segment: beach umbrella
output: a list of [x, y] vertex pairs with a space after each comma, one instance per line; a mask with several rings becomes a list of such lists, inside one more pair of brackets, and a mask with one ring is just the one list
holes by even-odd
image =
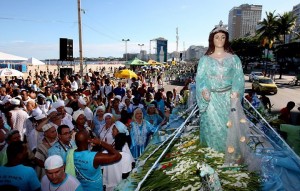
[[123, 78], [130, 79], [134, 77], [137, 78], [137, 74], [131, 70], [127, 69], [123, 69], [125, 70], [121, 70], [115, 73], [114, 76], [117, 78]]
[[148, 63], [152, 65], [161, 65], [163, 64], [154, 60], [149, 60]]
[[0, 76], [3, 76], [1, 77], [6, 76], [23, 76], [23, 73], [19, 71], [14, 69], [4, 68], [2, 69], [0, 69]]

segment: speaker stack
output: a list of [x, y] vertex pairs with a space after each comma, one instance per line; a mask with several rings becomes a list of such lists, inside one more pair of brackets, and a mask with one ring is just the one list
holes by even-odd
[[71, 39], [64, 38], [60, 38], [60, 60], [63, 61], [74, 61], [73, 56], [73, 40]]

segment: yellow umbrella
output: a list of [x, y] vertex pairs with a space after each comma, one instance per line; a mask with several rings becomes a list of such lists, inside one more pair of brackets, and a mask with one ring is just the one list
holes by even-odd
[[163, 64], [154, 60], [149, 60], [148, 63], [152, 65], [163, 65]]
[[117, 78], [123, 78], [130, 79], [134, 77], [137, 78], [137, 74], [131, 70], [127, 69], [123, 69], [125, 70], [121, 70], [115, 73], [114, 76]]

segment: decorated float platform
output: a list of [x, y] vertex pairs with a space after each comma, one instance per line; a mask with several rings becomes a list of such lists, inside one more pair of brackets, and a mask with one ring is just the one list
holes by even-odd
[[[199, 123], [200, 115], [197, 107], [195, 98], [190, 96], [174, 109], [170, 117], [170, 124], [158, 128], [154, 134], [144, 153], [138, 159], [135, 167], [128, 178], [122, 181], [114, 190], [124, 191], [139, 190], [143, 191], [190, 190], [201, 190], [205, 191], [214, 190], [234, 190], [238, 191], [275, 190], [300, 190], [300, 161], [298, 148], [293, 148], [281, 137], [279, 132], [280, 126], [277, 120], [278, 116], [273, 116], [262, 110], [258, 111], [244, 98], [243, 105], [244, 111], [250, 124], [250, 132], [249, 139], [247, 144], [250, 148], [253, 155], [260, 161], [255, 172], [249, 172], [246, 165], [224, 165], [224, 153], [218, 152], [208, 147], [201, 146], [199, 139], [200, 131]], [[269, 124], [274, 124], [275, 128]], [[298, 130], [298, 139], [300, 135]]]

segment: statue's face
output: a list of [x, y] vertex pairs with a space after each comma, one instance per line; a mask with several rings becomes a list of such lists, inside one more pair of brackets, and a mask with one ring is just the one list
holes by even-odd
[[226, 35], [224, 33], [220, 32], [219, 32], [215, 34], [214, 37], [214, 44], [216, 48], [220, 48], [224, 47], [225, 42], [226, 38]]

